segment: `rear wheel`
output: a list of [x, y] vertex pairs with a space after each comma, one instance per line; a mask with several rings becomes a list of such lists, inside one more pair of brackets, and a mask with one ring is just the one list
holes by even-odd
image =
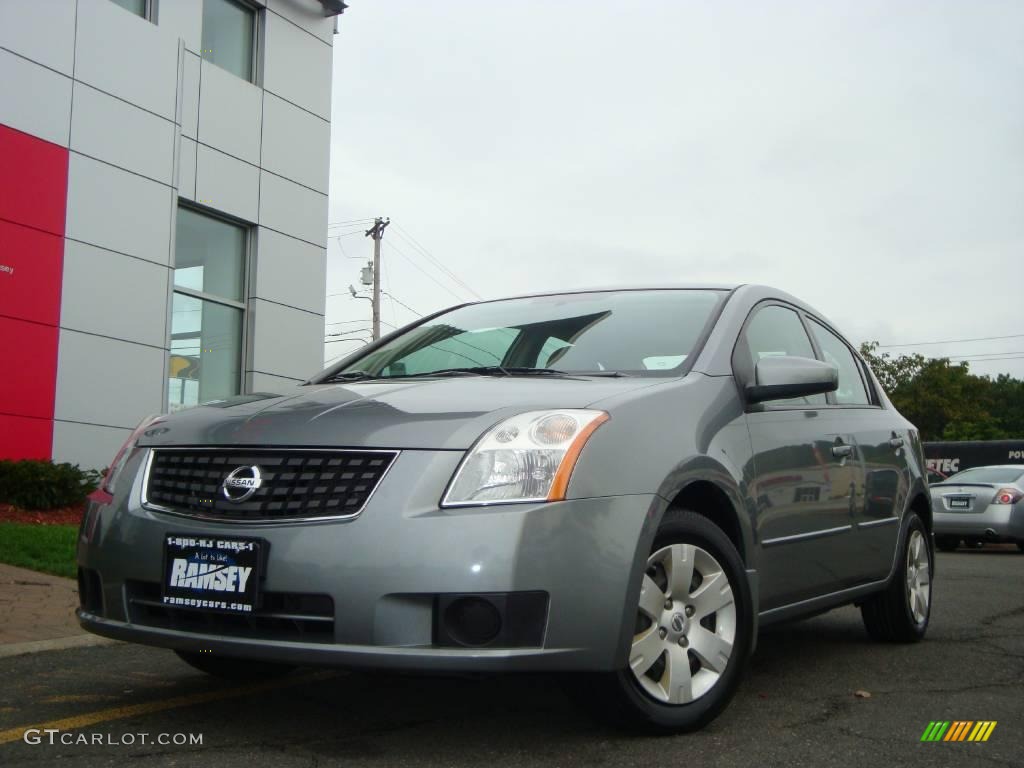
[[644, 575], [625, 669], [596, 679], [596, 689], [605, 715], [650, 731], [679, 732], [699, 729], [716, 717], [733, 697], [750, 654], [753, 637], [753, 616], [750, 592], [742, 560], [728, 537], [713, 523], [692, 511], [671, 510], [660, 525]]
[[175, 650], [176, 655], [191, 666], [209, 675], [225, 679], [235, 680], [258, 681], [283, 676], [292, 671], [295, 667], [291, 665], [231, 657], [225, 657], [209, 653], [205, 653]]
[[1018, 541], [1017, 544], [1018, 549], [1022, 552], [1024, 552], [1024, 541]]
[[937, 536], [935, 542], [938, 549], [944, 552], [953, 552], [958, 548], [960, 541], [959, 537], [949, 536]]
[[884, 591], [872, 597], [861, 606], [862, 618], [869, 635], [875, 640], [900, 642], [917, 642], [924, 637], [929, 623], [931, 602], [933, 561], [927, 531], [919, 517], [912, 513], [894, 577]]

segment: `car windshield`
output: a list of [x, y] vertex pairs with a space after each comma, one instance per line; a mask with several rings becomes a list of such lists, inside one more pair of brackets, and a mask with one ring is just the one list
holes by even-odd
[[388, 378], [429, 375], [440, 372], [512, 374], [560, 373], [567, 374], [672, 376], [679, 370], [693, 350], [714, 309], [725, 295], [725, 291], [681, 289], [564, 294], [486, 302], [455, 309], [425, 321], [371, 352], [326, 375], [321, 380], [367, 377]]
[[1016, 483], [1024, 473], [1024, 467], [980, 467], [965, 470], [948, 478], [944, 482], [948, 484], [965, 483]]

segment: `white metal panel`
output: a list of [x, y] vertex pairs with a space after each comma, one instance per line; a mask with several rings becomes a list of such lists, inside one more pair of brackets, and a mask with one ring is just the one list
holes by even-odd
[[195, 141], [182, 136], [179, 156], [178, 195], [190, 200], [195, 200], [196, 179], [197, 146]]
[[264, 100], [262, 148], [262, 168], [327, 194], [329, 185], [330, 133], [330, 123], [267, 92]]
[[158, 3], [158, 17], [157, 21], [160, 28], [177, 37], [184, 39], [186, 48], [196, 53], [200, 53], [202, 33], [202, 0], [170, 0]]
[[270, 0], [268, 6], [269, 10], [280, 15], [314, 35], [329, 45], [333, 43], [335, 16], [324, 16], [323, 5], [317, 0]]
[[199, 105], [198, 139], [201, 143], [211, 146], [255, 165], [259, 165], [262, 103], [262, 92], [260, 88], [204, 60], [201, 64], [201, 73]]
[[286, 234], [326, 247], [327, 203], [327, 196], [270, 173], [263, 171], [261, 175], [260, 208], [259, 223]]
[[269, 12], [266, 16], [266, 52], [264, 64], [264, 87], [285, 99], [326, 119], [330, 120], [332, 60], [332, 48], [276, 14]]
[[200, 79], [200, 58], [195, 54], [186, 51], [184, 60], [182, 94], [181, 132], [185, 136], [196, 139], [198, 131]]
[[72, 74], [75, 39], [75, 12], [76, 0], [0, 0], [0, 46], [68, 75]]
[[252, 299], [250, 305], [252, 337], [250, 370], [304, 380], [322, 368], [324, 321], [322, 316], [275, 304], [259, 299]]
[[172, 197], [171, 188], [71, 151], [69, 159], [68, 202], [66, 232], [68, 237], [163, 264], [168, 264]]
[[74, 88], [74, 105], [71, 128], [71, 149], [166, 184], [171, 184], [173, 171], [174, 123], [76, 81]]
[[251, 291], [251, 295], [319, 314], [324, 314], [326, 271], [326, 252], [324, 248], [261, 227], [258, 231], [255, 281]]
[[168, 267], [69, 240], [65, 245], [61, 310], [61, 327], [161, 347], [166, 346], [166, 315]]
[[119, 427], [134, 427], [148, 414], [160, 412], [162, 408], [163, 380], [166, 374], [167, 355], [164, 350], [63, 329], [60, 333], [55, 410], [55, 419]]
[[196, 202], [250, 222], [257, 221], [259, 198], [259, 168], [205, 146], [199, 143], [197, 150], [196, 190], [195, 195]]
[[108, 0], [79, 0], [77, 32], [75, 47], [75, 78], [174, 121], [177, 89], [178, 49], [177, 38], [144, 19], [126, 11]]
[[72, 80], [52, 70], [0, 49], [0, 123], [59, 145], [67, 147], [69, 135]]
[[127, 428], [92, 425], [56, 420], [53, 426], [52, 454], [54, 462], [66, 462], [77, 465], [83, 469], [103, 470], [108, 467], [123, 443], [129, 437], [131, 430]]

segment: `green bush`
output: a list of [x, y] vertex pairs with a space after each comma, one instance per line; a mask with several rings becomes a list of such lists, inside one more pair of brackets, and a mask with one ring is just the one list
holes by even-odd
[[0, 460], [0, 503], [7, 503], [26, 510], [41, 510], [72, 506], [82, 503], [88, 494], [98, 487], [102, 479], [102, 474], [95, 470], [82, 470], [76, 465], [40, 460]]

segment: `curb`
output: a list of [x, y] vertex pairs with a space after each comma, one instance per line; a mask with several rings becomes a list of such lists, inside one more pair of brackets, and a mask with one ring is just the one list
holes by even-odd
[[115, 640], [90, 634], [81, 634], [62, 638], [0, 645], [0, 658], [4, 658], [37, 653], [114, 644], [120, 642]]

